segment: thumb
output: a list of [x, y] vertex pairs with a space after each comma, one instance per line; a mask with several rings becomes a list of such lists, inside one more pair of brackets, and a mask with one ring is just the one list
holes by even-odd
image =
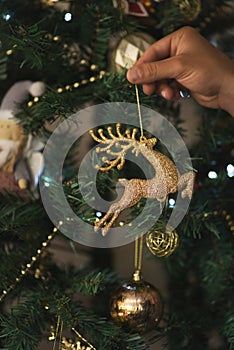
[[150, 83], [161, 80], [166, 79], [176, 79], [183, 71], [184, 64], [179, 56], [175, 56], [177, 57], [173, 57], [159, 61], [139, 64], [134, 65], [133, 67], [128, 70], [127, 74], [127, 78], [131, 83], [138, 84]]

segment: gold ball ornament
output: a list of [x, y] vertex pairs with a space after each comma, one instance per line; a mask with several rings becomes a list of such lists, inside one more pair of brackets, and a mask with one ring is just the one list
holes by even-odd
[[141, 279], [137, 281], [133, 280], [123, 282], [112, 295], [110, 303], [110, 314], [115, 323], [116, 323], [129, 331], [136, 331], [142, 333], [153, 329], [159, 322], [162, 316], [163, 308], [163, 303], [162, 298], [158, 290], [151, 284]]
[[152, 254], [158, 257], [167, 257], [169, 256], [174, 252], [178, 245], [179, 241], [179, 237], [175, 230], [169, 233], [155, 230], [151, 230], [147, 233], [146, 238], [146, 244], [148, 248]]
[[173, 0], [173, 3], [179, 7], [180, 12], [183, 17], [184, 20], [190, 22], [194, 21], [197, 18], [201, 11], [201, 0]]

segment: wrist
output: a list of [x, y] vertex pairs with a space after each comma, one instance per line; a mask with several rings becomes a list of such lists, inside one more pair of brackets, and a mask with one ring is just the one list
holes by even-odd
[[224, 110], [228, 112], [230, 115], [234, 117], [234, 61], [230, 61], [230, 67], [223, 81], [222, 85], [220, 89], [219, 98], [219, 107]]

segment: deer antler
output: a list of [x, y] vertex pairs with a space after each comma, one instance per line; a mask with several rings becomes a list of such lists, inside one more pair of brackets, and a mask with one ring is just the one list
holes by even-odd
[[[112, 139], [107, 138], [104, 134], [102, 129], [98, 129], [98, 133], [100, 138], [94, 134], [94, 130], [90, 130], [89, 132], [93, 139], [99, 143], [107, 146], [103, 147], [97, 147], [96, 153], [105, 152], [109, 155], [116, 157], [114, 160], [110, 160], [105, 157], [102, 158], [102, 161], [108, 166], [102, 167], [98, 167], [98, 169], [104, 171], [108, 171], [116, 166], [118, 170], [122, 169], [125, 163], [125, 155], [128, 149], [132, 147], [131, 141], [136, 141], [136, 135], [139, 129], [134, 128], [131, 134], [131, 129], [127, 129], [123, 135], [121, 132], [121, 124], [117, 122], [116, 127], [116, 132], [117, 136], [113, 134], [113, 130], [111, 126], [107, 127], [108, 134]], [[120, 151], [115, 151], [110, 148], [115, 147], [116, 149], [120, 148]], [[127, 143], [125, 144], [119, 142], [121, 142]]]

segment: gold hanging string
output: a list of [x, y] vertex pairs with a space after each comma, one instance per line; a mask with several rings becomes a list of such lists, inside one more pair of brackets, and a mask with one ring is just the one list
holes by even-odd
[[63, 325], [64, 325], [62, 321], [61, 323], [59, 335], [59, 350], [62, 350], [62, 339]]
[[136, 94], [137, 106], [138, 110], [139, 122], [140, 126], [141, 138], [139, 139], [144, 139], [143, 130], [143, 125], [141, 112], [140, 103], [139, 94], [138, 87], [139, 86], [135, 85], [135, 90]]
[[135, 240], [135, 245], [134, 262], [134, 266], [135, 270], [133, 276], [134, 281], [139, 281], [141, 278], [142, 261], [143, 245], [143, 235], [141, 235], [139, 239], [138, 236]]
[[56, 328], [54, 340], [53, 346], [52, 350], [55, 350], [56, 345], [58, 336], [59, 334], [59, 346], [58, 350], [59, 350], [63, 349], [61, 348], [62, 344], [61, 342], [62, 338], [63, 326], [63, 320], [62, 322], [59, 314], [58, 316]]
[[166, 233], [166, 229], [167, 225], [166, 219], [168, 207], [169, 196], [167, 194], [165, 202], [164, 218], [164, 223], [163, 228], [165, 233]]
[[96, 350], [97, 349], [83, 337], [75, 328], [72, 328], [72, 329], [76, 334], [78, 337], [79, 338], [85, 343], [89, 346], [90, 349]]
[[[138, 236], [135, 240], [135, 246], [134, 263], [135, 273], [134, 271], [133, 279], [136, 281], [141, 279], [142, 258], [143, 246], [143, 235], [141, 235], [139, 240]], [[137, 84], [135, 84], [135, 89], [137, 104], [139, 121], [140, 129], [141, 137], [140, 135], [140, 140], [144, 140], [143, 124], [141, 110], [139, 95], [139, 92]]]

